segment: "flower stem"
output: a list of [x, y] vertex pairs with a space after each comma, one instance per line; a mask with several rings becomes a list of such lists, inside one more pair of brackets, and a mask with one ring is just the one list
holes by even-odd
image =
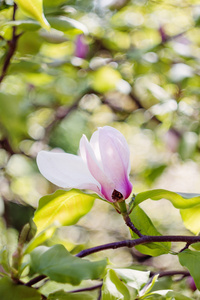
[[127, 211], [126, 202], [124, 201], [120, 202], [118, 202], [120, 209], [120, 211], [122, 215], [127, 214]]
[[128, 214], [127, 215], [123, 215], [124, 220], [127, 226], [135, 233], [140, 237], [143, 237], [143, 234], [135, 227], [130, 218]]
[[122, 215], [127, 226], [135, 233], [140, 237], [144, 236], [140, 233], [140, 232], [134, 225], [131, 220], [128, 214], [127, 207], [125, 201], [121, 202], [118, 203], [120, 208], [120, 211]]

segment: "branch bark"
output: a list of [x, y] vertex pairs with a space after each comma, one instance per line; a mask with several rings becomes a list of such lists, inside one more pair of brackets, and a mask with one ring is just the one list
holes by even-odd
[[46, 275], [38, 275], [38, 276], [32, 279], [25, 284], [25, 286], [31, 287], [33, 285], [39, 282], [47, 277]]
[[142, 244], [157, 242], [183, 242], [187, 243], [192, 244], [200, 242], [200, 236], [143, 236], [139, 238], [134, 240], [125, 240], [123, 241], [110, 243], [102, 245], [87, 249], [83, 250], [76, 255], [78, 257], [84, 257], [97, 252], [106, 250], [111, 249], [116, 249], [120, 248], [125, 247], [131, 248]]
[[[7, 41], [9, 48], [6, 56], [5, 59], [2, 69], [0, 79], [0, 85], [6, 75], [8, 68], [11, 62], [11, 60], [15, 52], [17, 47], [17, 43], [19, 38], [21, 35], [21, 34], [16, 35], [16, 26], [13, 26], [12, 32], [12, 36], [11, 40]], [[13, 15], [12, 20], [15, 21], [15, 17], [17, 8], [17, 6], [14, 2], [13, 13]]]

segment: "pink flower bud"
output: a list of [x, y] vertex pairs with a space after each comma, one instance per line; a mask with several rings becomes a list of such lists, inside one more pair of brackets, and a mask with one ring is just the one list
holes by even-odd
[[89, 51], [89, 48], [85, 41], [85, 39], [84, 35], [78, 35], [78, 36], [75, 43], [75, 56], [80, 58], [84, 59], [86, 58]]
[[191, 290], [194, 291], [197, 289], [193, 278], [194, 277], [190, 276], [187, 278], [187, 282]]

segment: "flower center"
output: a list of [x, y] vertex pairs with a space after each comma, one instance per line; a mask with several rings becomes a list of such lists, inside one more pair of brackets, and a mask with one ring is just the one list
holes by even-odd
[[123, 199], [123, 195], [118, 191], [114, 189], [112, 195], [112, 199], [116, 201], [122, 200]]

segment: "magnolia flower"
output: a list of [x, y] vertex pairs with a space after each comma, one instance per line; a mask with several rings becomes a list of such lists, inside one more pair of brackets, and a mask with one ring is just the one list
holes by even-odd
[[86, 58], [89, 51], [89, 46], [86, 44], [84, 35], [82, 34], [80, 35], [78, 35], [78, 36], [75, 43], [75, 56], [80, 58], [84, 59]]
[[56, 185], [63, 188], [69, 189], [73, 188], [82, 189], [88, 189], [93, 191], [106, 200], [110, 202], [122, 201], [129, 197], [132, 190], [132, 185], [129, 180], [130, 164], [129, 156], [130, 156], [128, 145], [123, 135], [117, 130], [109, 126], [105, 126], [94, 132], [89, 142], [85, 135], [83, 135], [80, 141], [78, 156], [72, 154], [41, 151], [37, 157], [37, 162], [39, 169], [43, 176]]

